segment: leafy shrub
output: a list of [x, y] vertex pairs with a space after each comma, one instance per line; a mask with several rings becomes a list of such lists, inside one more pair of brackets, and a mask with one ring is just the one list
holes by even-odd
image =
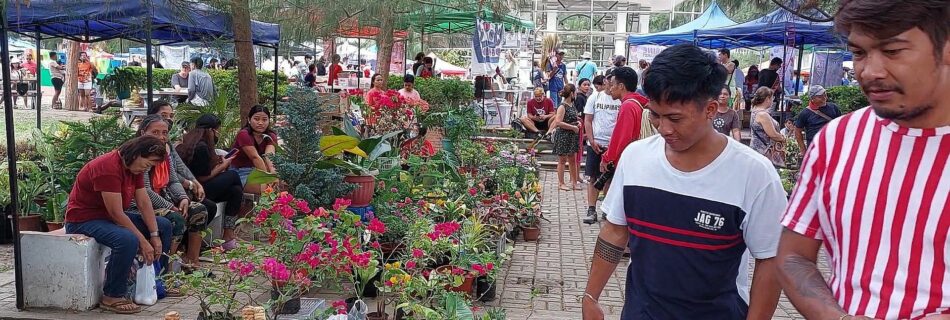
[[[431, 127], [438, 127], [442, 126], [445, 112], [453, 109], [457, 109], [463, 106], [467, 106], [474, 101], [474, 88], [472, 84], [468, 82], [456, 79], [415, 78], [415, 89], [418, 90], [421, 98], [429, 103], [430, 107], [429, 111], [424, 114], [420, 114], [420, 121], [424, 126]], [[403, 76], [390, 76], [387, 84], [390, 89], [400, 89], [403, 85]]]
[[[237, 70], [205, 70], [212, 78], [217, 93], [226, 97], [229, 106], [238, 106], [240, 94], [238, 90]], [[265, 105], [273, 103], [273, 89], [274, 75], [272, 71], [257, 70], [259, 104]], [[171, 87], [171, 76], [179, 71], [172, 69], [153, 69], [153, 88], [155, 89]], [[131, 71], [130, 79], [136, 86], [143, 90], [146, 86], [146, 69], [142, 67], [123, 67], [118, 70], [127, 70]], [[285, 96], [287, 92], [287, 78], [282, 74], [278, 74], [278, 96], [281, 97]], [[110, 87], [106, 90], [113, 90]]]
[[[66, 121], [62, 122], [62, 129], [50, 134], [44, 134], [44, 138], [48, 144], [55, 146], [58, 151], [53, 159], [49, 159], [51, 163], [64, 172], [66, 177], [75, 177], [85, 164], [99, 156], [115, 149], [124, 142], [133, 137], [134, 133], [131, 128], [124, 125], [117, 116], [94, 117], [87, 122], [80, 122]], [[72, 179], [69, 179], [69, 184], [64, 186], [63, 190], [72, 190]]]

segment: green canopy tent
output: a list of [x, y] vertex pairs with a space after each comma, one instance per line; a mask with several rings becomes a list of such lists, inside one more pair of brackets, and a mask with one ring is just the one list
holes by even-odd
[[526, 29], [534, 29], [534, 22], [522, 20], [516, 17], [504, 14], [497, 14], [487, 9], [467, 11], [446, 9], [435, 12], [427, 12], [410, 15], [405, 21], [401, 28], [410, 29], [426, 34], [443, 33], [453, 33], [466, 32], [474, 30], [476, 18], [481, 17], [486, 21], [504, 24], [507, 30]]

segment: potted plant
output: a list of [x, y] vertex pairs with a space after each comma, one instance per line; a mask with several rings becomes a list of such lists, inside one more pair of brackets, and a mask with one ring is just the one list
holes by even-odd
[[100, 90], [108, 96], [116, 97], [117, 100], [129, 99], [136, 84], [135, 74], [131, 69], [123, 68], [115, 68], [112, 73], [105, 76], [99, 81]]
[[202, 269], [190, 273], [180, 272], [171, 272], [165, 275], [165, 283], [177, 283], [183, 295], [196, 299], [198, 303], [199, 312], [197, 320], [235, 320], [239, 318], [234, 315], [234, 311], [242, 304], [238, 296], [250, 296], [253, 290], [259, 283], [253, 279], [254, 273], [258, 266], [252, 263], [239, 260], [238, 258], [248, 254], [247, 247], [240, 247], [234, 250], [226, 252], [218, 250], [209, 250], [210, 256], [214, 265], [227, 263], [227, 272], [215, 272], [214, 277], [210, 275], [211, 271]]
[[522, 230], [525, 241], [537, 241], [540, 234], [540, 230], [539, 226], [540, 222], [543, 218], [541, 213], [540, 196], [538, 192], [532, 188], [528, 188], [515, 192], [514, 198], [511, 202], [520, 226]]
[[42, 179], [38, 173], [38, 167], [33, 162], [24, 162], [20, 164], [20, 170], [18, 173], [18, 188], [16, 209], [18, 216], [18, 223], [19, 231], [43, 231], [43, 215], [40, 206], [34, 201], [43, 195], [43, 192], [47, 190], [47, 185], [46, 181]]
[[49, 198], [46, 204], [44, 218], [48, 231], [54, 231], [63, 228], [64, 222], [65, 212], [68, 200], [68, 194], [64, 192], [58, 192]]

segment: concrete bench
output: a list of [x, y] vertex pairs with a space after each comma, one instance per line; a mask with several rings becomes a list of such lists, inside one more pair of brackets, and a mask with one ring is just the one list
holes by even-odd
[[104, 259], [110, 249], [97, 243], [95, 239], [82, 235], [65, 233], [64, 228], [49, 233], [21, 231], [22, 261], [23, 269], [29, 272], [23, 272], [25, 303], [27, 307], [45, 307], [81, 311], [93, 309], [98, 305], [102, 290]]

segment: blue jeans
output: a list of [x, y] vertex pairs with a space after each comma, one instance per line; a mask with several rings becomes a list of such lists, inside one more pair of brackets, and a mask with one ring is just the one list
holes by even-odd
[[254, 167], [244, 167], [240, 168], [234, 167], [230, 167], [230, 171], [233, 171], [237, 173], [240, 179], [242, 186], [246, 186], [247, 182], [247, 179], [250, 173], [253, 171]]
[[549, 90], [549, 95], [554, 105], [554, 107], [556, 110], [559, 106], [561, 97], [559, 95], [559, 91], [562, 89], [558, 89], [556, 90]]
[[[139, 251], [139, 241], [134, 232], [123, 227], [110, 220], [92, 220], [80, 223], [65, 223], [66, 233], [77, 234], [82, 234], [93, 238], [99, 243], [112, 249], [111, 257], [106, 267], [103, 294], [109, 297], [120, 298], [126, 295], [128, 284], [129, 274], [135, 258]], [[172, 225], [170, 221], [163, 217], [156, 217], [157, 226], [162, 243], [163, 254], [167, 254], [171, 245]], [[128, 217], [142, 234], [148, 237], [149, 231], [141, 215], [127, 213]], [[163, 269], [167, 264], [167, 255], [163, 255], [159, 262]]]

